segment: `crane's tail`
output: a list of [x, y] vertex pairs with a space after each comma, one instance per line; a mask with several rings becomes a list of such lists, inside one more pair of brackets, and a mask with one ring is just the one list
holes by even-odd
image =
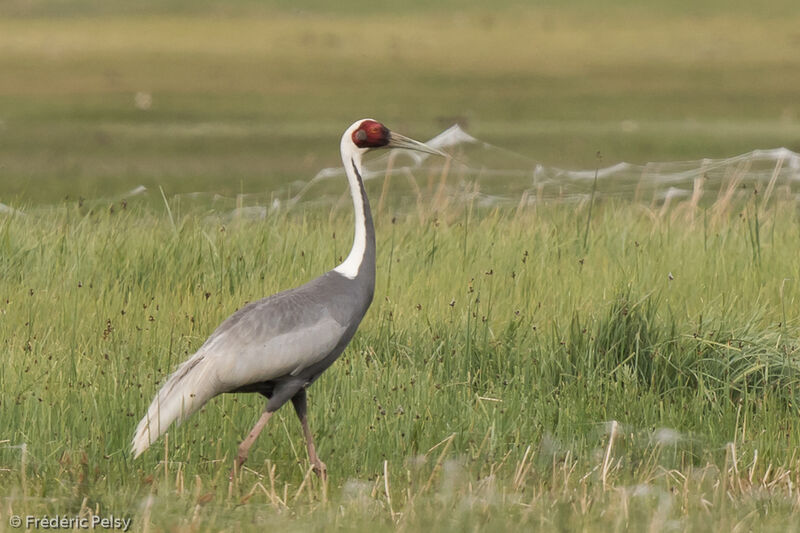
[[215, 376], [210, 371], [211, 365], [204, 354], [198, 352], [180, 366], [169, 378], [159, 391], [149, 407], [146, 414], [139, 423], [135, 431], [132, 443], [132, 450], [135, 458], [141, 454], [163, 434], [174, 421], [181, 422], [198, 410], [210, 399], [217, 394]]

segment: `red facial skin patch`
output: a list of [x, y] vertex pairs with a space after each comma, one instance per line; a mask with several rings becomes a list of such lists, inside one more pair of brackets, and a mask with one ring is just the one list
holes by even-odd
[[390, 140], [390, 131], [379, 122], [371, 120], [364, 120], [352, 134], [352, 140], [355, 145], [360, 148], [377, 148], [387, 146]]

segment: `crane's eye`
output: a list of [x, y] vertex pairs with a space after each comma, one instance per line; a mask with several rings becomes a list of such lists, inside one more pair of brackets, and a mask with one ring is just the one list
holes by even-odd
[[366, 141], [367, 137], [368, 137], [367, 132], [362, 129], [360, 129], [356, 132], [355, 137], [356, 140], [361, 142]]

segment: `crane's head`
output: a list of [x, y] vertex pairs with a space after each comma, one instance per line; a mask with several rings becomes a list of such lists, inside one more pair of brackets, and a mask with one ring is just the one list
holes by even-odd
[[363, 119], [354, 123], [345, 133], [342, 142], [349, 141], [358, 149], [363, 152], [371, 149], [382, 148], [403, 148], [447, 157], [447, 154], [414, 140], [391, 131], [381, 123], [371, 119]]

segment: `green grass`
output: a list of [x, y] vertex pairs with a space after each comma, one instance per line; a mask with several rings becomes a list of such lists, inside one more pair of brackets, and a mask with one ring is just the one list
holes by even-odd
[[[342, 9], [331, 15], [300, 14], [273, 6], [268, 13], [187, 14], [180, 11], [161, 16], [86, 10], [70, 17], [0, 17], [0, 202], [37, 203], [121, 193], [138, 185], [168, 187], [168, 192], [211, 191], [229, 194], [279, 189], [285, 181], [310, 178], [318, 168], [339, 164], [336, 139], [344, 127], [359, 117], [372, 116], [405, 133], [424, 140], [459, 119], [477, 137], [555, 166], [593, 168], [597, 150], [609, 164], [624, 160], [636, 163], [731, 156], [758, 147], [800, 148], [796, 88], [800, 83], [797, 14], [778, 16], [770, 8], [756, 14], [743, 9], [689, 13], [676, 8], [632, 9], [623, 3], [590, 10], [582, 2], [570, 8], [508, 6], [491, 13], [474, 7], [460, 12], [438, 9], [388, 15]], [[133, 104], [136, 92], [152, 94], [152, 107], [142, 111]]]
[[[613, 183], [600, 183], [593, 207], [545, 202], [516, 209], [491, 209], [452, 200], [444, 209], [429, 184], [417, 206], [390, 196], [377, 217], [378, 281], [375, 302], [350, 347], [310, 390], [310, 424], [331, 478], [326, 485], [310, 474], [299, 425], [290, 408], [277, 413], [252, 451], [246, 468], [230, 486], [226, 478], [236, 449], [264, 407], [254, 395], [220, 396], [134, 462], [128, 451], [133, 429], [165, 376], [195, 350], [222, 320], [247, 302], [303, 282], [333, 267], [349, 250], [352, 228], [347, 205], [281, 207], [259, 221], [229, 216], [239, 192], [245, 206], [266, 200], [338, 161], [337, 138], [353, 119], [371, 115], [401, 132], [424, 140], [458, 119], [477, 137], [551, 166], [594, 169], [600, 151], [603, 164], [724, 157], [771, 146], [800, 150], [798, 16], [794, 1], [774, 0], [762, 5], [724, 2], [506, 2], [490, 11], [481, 3], [306, 3], [300, 12], [289, 2], [119, 2], [9, 1], [0, 7], [0, 201], [26, 213], [0, 218], [0, 533], [13, 515], [113, 515], [132, 517], [135, 530], [387, 530], [798, 531], [800, 362], [800, 227], [795, 192], [780, 183], [765, 206], [745, 188], [722, 200], [710, 198], [725, 183], [706, 183], [706, 198], [695, 204], [675, 200], [669, 209], [605, 197]], [[119, 195], [142, 183], [151, 193], [120, 202]], [[335, 198], [345, 185], [329, 182], [316, 189]], [[379, 180], [366, 183], [375, 208], [382, 188]], [[137, 109], [135, 94], [150, 93], [152, 107]]]
[[660, 217], [624, 203], [595, 204], [588, 249], [584, 249], [585, 211], [556, 205], [517, 213], [456, 206], [434, 218], [380, 216], [377, 298], [351, 347], [311, 390], [311, 419], [321, 457], [328, 462], [330, 481], [325, 487], [309, 474], [300, 429], [291, 410], [280, 410], [252, 452], [248, 468], [230, 488], [226, 478], [236, 445], [258, 416], [263, 402], [253, 395], [221, 396], [134, 462], [127, 451], [133, 428], [165, 375], [198, 347], [218, 323], [245, 302], [300, 283], [332, 266], [350, 247], [350, 222], [347, 216], [298, 211], [252, 222], [184, 212], [173, 225], [165, 211], [134, 203], [79, 208], [74, 202], [28, 215], [0, 218], [0, 335], [5, 355], [1, 377], [3, 425], [0, 476], [10, 514], [53, 514], [91, 509], [133, 517], [137, 527], [236, 529], [266, 522], [297, 530], [333, 523], [347, 530], [381, 527], [462, 529], [480, 524], [510, 530], [535, 525], [593, 530], [677, 526], [690, 530], [794, 526], [800, 435], [794, 424], [800, 387], [797, 246], [800, 230], [795, 209], [783, 200], [762, 211], [761, 262], [754, 261], [748, 227], [736, 207], [710, 225], [700, 213]]

